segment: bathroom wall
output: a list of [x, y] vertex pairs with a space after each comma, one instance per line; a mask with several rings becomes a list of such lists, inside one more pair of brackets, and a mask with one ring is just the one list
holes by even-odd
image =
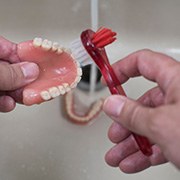
[[89, 3], [88, 1], [79, 0], [77, 1], [72, 0], [66, 1], [52, 0], [54, 1], [48, 0], [33, 0], [29, 1], [19, 0], [12, 1], [5, 1], [1, 2], [0, 10], [2, 14], [0, 18], [1, 26], [1, 34], [15, 40], [24, 40], [24, 38], [31, 38], [35, 36], [40, 36], [50, 38], [56, 40], [62, 41], [73, 34], [77, 36], [77, 32], [79, 34], [80, 30], [90, 26], [90, 16], [88, 16], [90, 12]]
[[[81, 180], [90, 180], [97, 179], [110, 180], [108, 179], [116, 180], [120, 179], [127, 180], [132, 180], [136, 179], [141, 180], [161, 180], [159, 179], [167, 180], [171, 179], [175, 180], [179, 180], [180, 174], [172, 165], [168, 164], [150, 168], [143, 172], [133, 175], [127, 175], [119, 171], [119, 169], [107, 166], [104, 160], [104, 154], [112, 145], [107, 137], [107, 132], [111, 122], [102, 112], [93, 123], [85, 126], [79, 126], [68, 121], [64, 116], [62, 98], [57, 98], [41, 105], [36, 105], [29, 107], [18, 105], [15, 110], [9, 113], [0, 113], [0, 168], [1, 180], [72, 180], [76, 179]], [[99, 25], [109, 27], [118, 33], [118, 40], [106, 49], [112, 63], [132, 52], [144, 48], [148, 48], [166, 53], [172, 56], [178, 60], [180, 57], [180, 23], [179, 19], [180, 13], [180, 0], [110, 0], [99, 0]], [[90, 0], [18, 0], [2, 0], [0, 3], [0, 35], [1, 35], [17, 43], [26, 40], [39, 36], [53, 41], [57, 41], [62, 44], [67, 46], [71, 40], [77, 37], [81, 31], [91, 26], [90, 11]], [[128, 95], [133, 98], [137, 98], [147, 90], [156, 85], [141, 78], [137, 78], [125, 84], [124, 87]], [[94, 100], [109, 95], [108, 91], [104, 90], [93, 94]], [[87, 105], [89, 96], [83, 92], [78, 91], [82, 97], [87, 98]]]
[[101, 8], [100, 15], [100, 24], [103, 25], [112, 27], [116, 31], [118, 32], [119, 38], [119, 49], [117, 53], [121, 53], [121, 55], [125, 55], [131, 51], [132, 51], [144, 48], [150, 48], [157, 51], [161, 51], [169, 54], [179, 59], [179, 50], [180, 23], [178, 19], [179, 14], [180, 2], [177, 0], [167, 1], [169, 0], [150, 0], [152, 1], [144, 0], [119, 0], [121, 1], [115, 0], [109, 1], [105, 0], [101, 0], [100, 7]]

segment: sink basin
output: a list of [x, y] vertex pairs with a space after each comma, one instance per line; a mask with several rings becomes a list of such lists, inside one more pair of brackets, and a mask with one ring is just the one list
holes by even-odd
[[[172, 165], [168, 164], [150, 168], [140, 173], [133, 175], [127, 175], [119, 171], [118, 168], [112, 168], [107, 165], [104, 160], [104, 154], [112, 145], [107, 136], [108, 128], [112, 121], [102, 113], [91, 123], [87, 125], [79, 125], [71, 123], [64, 115], [63, 108], [63, 98], [61, 97], [40, 105], [36, 105], [28, 107], [21, 105], [17, 105], [16, 109], [9, 113], [0, 113], [0, 168], [1, 180], [75, 180], [101, 180], [116, 180], [120, 179], [127, 180], [135, 179], [142, 180], [161, 180], [159, 179], [167, 180], [171, 179], [175, 180], [179, 180], [180, 174]], [[118, 40], [107, 49], [109, 57], [112, 63], [134, 51], [141, 49], [148, 48], [168, 54], [179, 60], [180, 56], [180, 23], [179, 19], [180, 13], [179, 9], [180, 5], [180, 0], [153, 0], [149, 1], [141, 0], [132, 1], [118, 0], [100, 0], [99, 5], [100, 25], [106, 26], [111, 28], [118, 33]], [[12, 1], [2, 1], [0, 8], [0, 23], [1, 25], [0, 34], [5, 37], [17, 43], [26, 40], [39, 36], [53, 41], [57, 41], [66, 46], [74, 39], [78, 37], [79, 33], [83, 30], [90, 27], [90, 8], [89, 1], [77, 0], [62, 1], [56, 0], [47, 0], [41, 1], [33, 0], [29, 1], [25, 0], [16, 0]], [[123, 86], [129, 97], [136, 98], [142, 94], [148, 89], [155, 85], [141, 78], [137, 78], [130, 81]], [[88, 94], [86, 95], [89, 102], [94, 101], [100, 97], [108, 96], [109, 92], [104, 88], [102, 91], [96, 92], [90, 99]]]

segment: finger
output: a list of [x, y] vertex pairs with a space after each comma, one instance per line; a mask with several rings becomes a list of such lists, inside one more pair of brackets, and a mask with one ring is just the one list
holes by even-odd
[[19, 88], [19, 89], [12, 91], [7, 91], [6, 94], [7, 95], [13, 98], [15, 102], [22, 104], [23, 102], [23, 88]]
[[9, 41], [1, 36], [0, 37], [0, 59], [2, 59], [12, 63], [15, 63], [20, 62], [19, 58], [17, 54], [17, 45], [14, 43]]
[[129, 137], [131, 133], [130, 132], [130, 131], [123, 127], [118, 123], [117, 122], [113, 122], [109, 129], [108, 134], [109, 139], [114, 143], [118, 143], [124, 140], [128, 137]]
[[143, 76], [149, 80], [157, 82], [163, 90], [166, 90], [169, 86], [172, 81], [173, 78], [176, 77], [180, 70], [180, 64], [170, 57], [166, 55], [148, 50], [142, 50], [136, 52], [113, 64], [113, 68], [115, 72], [121, 83], [123, 83], [127, 81], [130, 77]]
[[138, 103], [139, 101], [142, 105], [150, 107], [156, 107], [161, 105], [164, 104], [164, 94], [159, 87], [156, 87], [148, 91], [142, 96], [138, 99]]
[[1, 59], [0, 60], [0, 64], [7, 65], [11, 64], [10, 63]]
[[[113, 95], [106, 99], [103, 108], [106, 114], [119, 123], [124, 127], [135, 133], [146, 137], [152, 142], [159, 145], [164, 151], [164, 153], [168, 154], [172, 147], [175, 147], [169, 145], [172, 144], [172, 139], [174, 139], [174, 137], [178, 137], [179, 131], [174, 131], [179, 126], [178, 122], [172, 121], [173, 118], [177, 118], [176, 113], [177, 115], [177, 108], [176, 110], [177, 105], [176, 103], [176, 106], [172, 105], [161, 106], [154, 108], [152, 108], [146, 107], [137, 102], [130, 99], [126, 97], [118, 95]], [[171, 112], [171, 116], [170, 117], [169, 112]]]
[[111, 96], [106, 99], [104, 104], [103, 107], [104, 112], [113, 119], [118, 122], [125, 127], [134, 132], [141, 135], [145, 135], [147, 137], [151, 137], [152, 139], [153, 135], [151, 133], [151, 128], [150, 130], [149, 124], [153, 118], [154, 115], [156, 114], [155, 109], [142, 106], [141, 104], [123, 96], [118, 95], [115, 95]]
[[126, 158], [122, 160], [119, 164], [119, 167], [123, 172], [128, 173], [136, 173], [148, 168], [151, 166], [153, 166], [161, 164], [168, 162], [167, 161], [164, 156], [161, 150], [155, 145], [152, 147], [153, 151], [153, 155], [150, 157], [145, 156], [139, 151], [135, 152], [137, 153], [132, 154]]
[[156, 145], [154, 145], [152, 146], [153, 152], [152, 156], [150, 156], [151, 165], [154, 166], [162, 164], [168, 162], [160, 148]]
[[0, 99], [0, 112], [8, 112], [12, 111], [15, 107], [16, 105], [14, 100], [12, 100], [14, 99], [9, 96], [1, 96]]
[[22, 87], [27, 84], [33, 81], [37, 78], [39, 73], [39, 69], [37, 65], [33, 63], [32, 63], [22, 62], [24, 63], [20, 63], [8, 65], [0, 64], [0, 70], [1, 74], [0, 81], [0, 90], [5, 91], [18, 89], [18, 88]]
[[129, 137], [120, 143], [116, 145], [108, 151], [105, 157], [105, 161], [111, 166], [116, 167], [118, 167], [120, 162], [124, 159], [132, 154], [133, 154], [139, 150], [139, 149], [132, 136], [129, 136]]

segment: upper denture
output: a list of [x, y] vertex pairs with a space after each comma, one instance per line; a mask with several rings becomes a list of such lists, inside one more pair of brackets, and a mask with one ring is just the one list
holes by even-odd
[[76, 61], [68, 50], [62, 47], [56, 42], [52, 42], [46, 39], [44, 40], [41, 38], [35, 38], [32, 42], [32, 40], [20, 43], [17, 47], [19, 57], [21, 61], [29, 61], [34, 62], [38, 65], [40, 70], [40, 74], [37, 80], [28, 85], [24, 87], [23, 94], [23, 103], [26, 105], [38, 104], [64, 94], [69, 91], [73, 88], [75, 88], [77, 84], [81, 79], [82, 71], [78, 62]]

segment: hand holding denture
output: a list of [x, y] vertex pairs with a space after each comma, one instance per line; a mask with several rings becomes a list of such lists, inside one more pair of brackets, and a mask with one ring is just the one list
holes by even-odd
[[61, 47], [57, 42], [53, 43], [45, 39], [38, 38], [17, 44], [14, 43], [7, 40], [0, 36], [0, 69], [1, 73], [0, 82], [0, 111], [4, 112], [11, 111], [15, 106], [15, 102], [21, 103], [27, 105], [39, 104], [43, 102], [64, 94], [72, 89], [76, 87], [77, 83], [80, 81], [82, 73], [79, 63], [75, 61], [70, 52], [68, 52], [65, 48]]
[[0, 81], [0, 112], [8, 112], [14, 109], [16, 104], [16, 102], [22, 103], [22, 99], [21, 95], [22, 87], [33, 81], [37, 78], [39, 74], [39, 70], [38, 66], [34, 63], [30, 62], [29, 63], [25, 62], [21, 62], [17, 54], [17, 46], [16, 44], [11, 42], [0, 36], [0, 74], [1, 72]]

